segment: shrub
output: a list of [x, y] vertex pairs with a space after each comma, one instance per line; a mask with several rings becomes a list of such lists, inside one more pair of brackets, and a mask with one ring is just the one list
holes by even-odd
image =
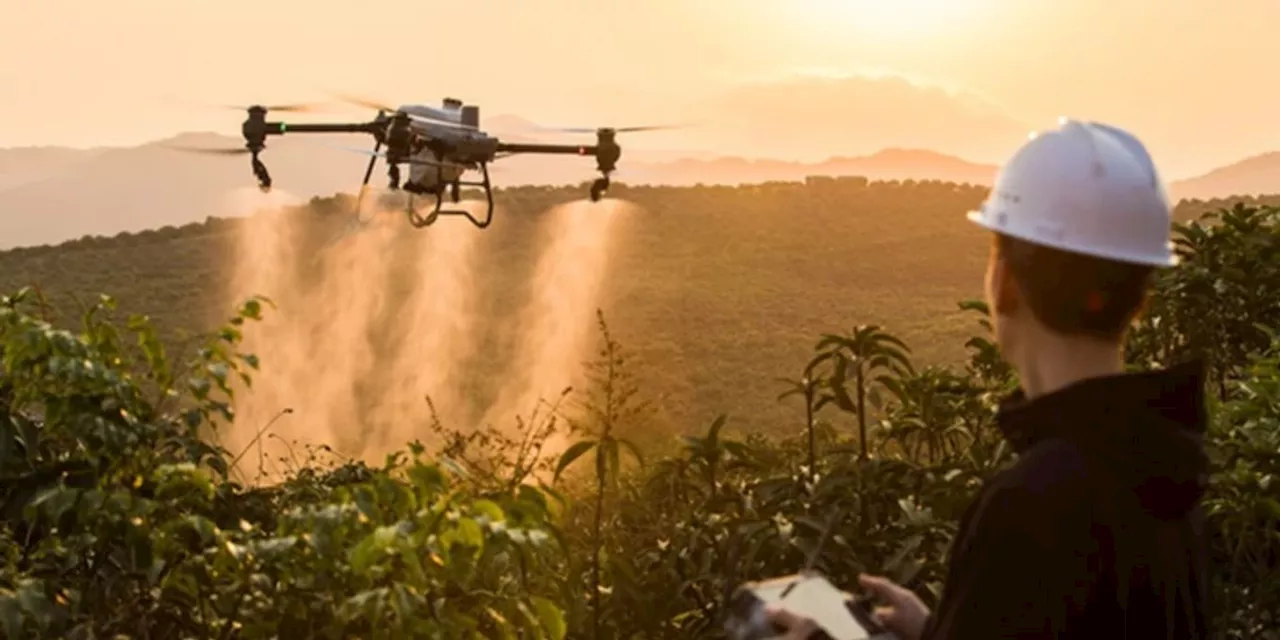
[[472, 632], [487, 638], [536, 631], [530, 637], [564, 637], [563, 614], [550, 598], [536, 596], [528, 574], [551, 543], [546, 497], [530, 486], [506, 496], [477, 496], [454, 470], [422, 459], [422, 446], [389, 457], [381, 468], [351, 463], [327, 470], [309, 466], [276, 488], [248, 489], [229, 477], [227, 452], [201, 438], [198, 430], [231, 419], [229, 378], [257, 365], [251, 355], [234, 352], [244, 321], [257, 317], [261, 303], [253, 299], [178, 375], [170, 371], [153, 330], [139, 317], [129, 320], [130, 340], [99, 315], [112, 307], [107, 298], [86, 314], [80, 335], [55, 329], [30, 313], [21, 294], [4, 299], [0, 312], [0, 344], [4, 354], [3, 421], [0, 430], [5, 556], [0, 572], [0, 622], [7, 637], [283, 637], [462, 637]]
[[[1017, 384], [984, 331], [969, 341], [970, 361], [956, 367], [913, 367], [908, 346], [882, 326], [862, 325], [818, 340], [813, 360], [778, 392], [804, 402], [804, 416], [780, 439], [735, 432], [733, 416], [715, 416], [668, 451], [642, 453], [630, 442], [644, 427], [645, 394], [629, 380], [629, 361], [601, 318], [602, 355], [588, 364], [593, 382], [582, 396], [518, 424], [514, 431], [447, 429], [436, 420], [433, 452], [416, 442], [377, 465], [328, 459], [320, 449], [285, 481], [270, 487], [245, 487], [230, 472], [232, 456], [216, 444], [217, 427], [234, 418], [229, 380], [252, 373], [257, 358], [237, 350], [243, 325], [259, 316], [263, 301], [249, 300], [192, 360], [171, 366], [150, 323], [133, 317], [120, 329], [110, 319], [110, 298], [89, 310], [77, 334], [52, 328], [23, 292], [0, 304], [0, 405], [0, 623], [7, 637], [530, 637], [716, 637], [728, 594], [740, 581], [795, 572], [808, 560], [843, 585], [863, 571], [883, 572], [936, 602], [955, 522], [984, 479], [1013, 459], [991, 423], [997, 397]], [[1208, 443], [1214, 466], [1206, 505], [1212, 536], [1215, 637], [1277, 638], [1280, 580], [1280, 341], [1269, 327], [1278, 326], [1277, 209], [1239, 205], [1178, 228], [1183, 264], [1162, 275], [1149, 313], [1135, 330], [1129, 356], [1134, 368], [1161, 366], [1196, 355], [1211, 359], [1215, 402]], [[564, 425], [573, 439], [564, 452], [544, 451], [541, 444]], [[986, 329], [985, 305], [964, 302]]]

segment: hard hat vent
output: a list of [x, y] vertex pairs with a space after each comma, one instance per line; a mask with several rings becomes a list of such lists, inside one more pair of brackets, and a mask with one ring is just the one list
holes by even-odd
[[1155, 186], [1159, 184], [1159, 177], [1153, 160], [1146, 148], [1136, 137], [1124, 130], [1108, 125], [1100, 123], [1090, 123], [1091, 126], [1105, 133], [1111, 138], [1120, 144], [1141, 167], [1152, 185]]

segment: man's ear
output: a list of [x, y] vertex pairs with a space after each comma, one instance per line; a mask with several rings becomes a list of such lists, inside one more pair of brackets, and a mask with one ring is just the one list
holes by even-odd
[[996, 256], [992, 268], [992, 291], [995, 307], [994, 312], [1004, 316], [1013, 316], [1021, 305], [1020, 292], [1014, 280], [1006, 262], [1002, 257]]

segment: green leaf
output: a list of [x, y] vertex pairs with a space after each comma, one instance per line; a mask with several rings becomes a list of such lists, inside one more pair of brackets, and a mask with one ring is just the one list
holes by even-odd
[[720, 432], [727, 420], [727, 414], [719, 414], [708, 429], [707, 438], [710, 442], [718, 442]]
[[848, 375], [849, 360], [842, 354], [838, 354], [834, 357], [835, 363], [834, 368], [829, 380], [829, 384], [831, 388], [841, 388], [845, 385]]
[[1264, 512], [1269, 518], [1276, 520], [1280, 520], [1280, 501], [1270, 497], [1263, 497], [1260, 502]]
[[261, 303], [256, 299], [250, 299], [244, 303], [241, 312], [243, 316], [250, 318], [257, 319], [261, 317]]
[[0, 589], [0, 623], [3, 623], [6, 638], [19, 638], [25, 636], [22, 632], [22, 610], [12, 591]]
[[37, 454], [40, 441], [39, 432], [36, 425], [33, 421], [27, 420], [20, 417], [12, 422], [17, 430], [20, 439], [26, 451], [28, 459], [34, 460]]
[[550, 640], [563, 640], [567, 633], [567, 627], [563, 612], [560, 608], [548, 599], [537, 596], [530, 596], [537, 614], [542, 630], [547, 633]]
[[832, 384], [830, 387], [831, 394], [830, 398], [840, 409], [848, 413], [856, 413], [857, 407], [848, 392], [843, 386], [839, 386]]
[[645, 463], [645, 457], [637, 445], [628, 439], [619, 438], [618, 441], [621, 445], [627, 449], [628, 453], [635, 459], [637, 463], [643, 466]]
[[353, 570], [360, 572], [365, 572], [382, 557], [384, 553], [391, 550], [391, 544], [396, 540], [397, 532], [396, 527], [384, 526], [378, 528], [368, 535], [351, 551], [350, 560]]
[[593, 440], [584, 440], [574, 444], [565, 451], [561, 456], [556, 467], [553, 478], [558, 480], [563, 471], [575, 461], [594, 447], [597, 443]]
[[458, 540], [464, 544], [475, 547], [483, 547], [484, 543], [484, 538], [483, 531], [478, 522], [471, 518], [461, 518], [457, 524]]
[[492, 521], [502, 521], [507, 518], [503, 510], [498, 504], [489, 500], [481, 499], [475, 501], [472, 506], [472, 510], [477, 513], [485, 515]]

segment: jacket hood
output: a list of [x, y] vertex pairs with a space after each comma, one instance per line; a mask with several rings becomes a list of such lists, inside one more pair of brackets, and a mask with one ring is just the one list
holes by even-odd
[[1207, 419], [1204, 391], [1204, 362], [1197, 360], [1164, 370], [1099, 377], [1081, 381], [1060, 390], [1028, 401], [1020, 389], [1004, 401], [997, 415], [997, 426], [1020, 454], [1042, 440], [1054, 438], [1071, 441], [1096, 460], [1103, 462], [1121, 481], [1149, 514], [1162, 520], [1184, 516], [1203, 496], [1208, 483], [1208, 462], [1203, 443]]

